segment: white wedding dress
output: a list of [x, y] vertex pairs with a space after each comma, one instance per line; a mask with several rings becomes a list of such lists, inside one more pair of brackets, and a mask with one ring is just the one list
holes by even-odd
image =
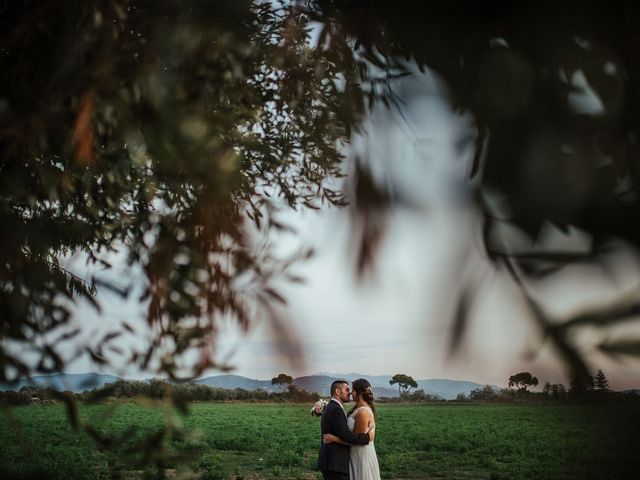
[[[366, 445], [352, 445], [350, 448], [350, 480], [380, 480], [380, 476], [379, 465], [373, 441]], [[373, 413], [370, 407], [358, 407], [347, 420], [349, 429], [353, 432], [355, 425], [355, 417], [359, 409], [367, 409], [373, 417]], [[375, 429], [375, 421], [370, 427]]]

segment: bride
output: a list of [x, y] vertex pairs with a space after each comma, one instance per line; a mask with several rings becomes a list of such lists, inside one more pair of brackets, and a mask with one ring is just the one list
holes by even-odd
[[[355, 405], [349, 413], [347, 421], [350, 430], [356, 433], [366, 433], [375, 428], [375, 406], [373, 400], [373, 393], [370, 383], [365, 379], [358, 379], [353, 382], [352, 387], [352, 395]], [[366, 445], [351, 445], [349, 466], [350, 480], [380, 480], [379, 465], [373, 441]], [[346, 443], [336, 436], [331, 434], [325, 434], [323, 437], [323, 443]]]

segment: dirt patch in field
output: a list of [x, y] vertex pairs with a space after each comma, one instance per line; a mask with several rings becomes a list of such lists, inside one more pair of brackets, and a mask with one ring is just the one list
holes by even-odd
[[[129, 470], [124, 473], [122, 478], [125, 480], [138, 480], [147, 478], [144, 470]], [[165, 478], [169, 479], [173, 479], [177, 478], [177, 469], [166, 468], [165, 471]]]

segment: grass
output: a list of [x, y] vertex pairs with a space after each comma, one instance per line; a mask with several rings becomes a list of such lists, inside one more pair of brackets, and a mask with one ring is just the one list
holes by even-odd
[[[376, 444], [383, 479], [445, 478], [450, 479], [636, 479], [640, 470], [640, 457], [636, 439], [640, 426], [640, 408], [636, 405], [601, 406], [554, 405], [379, 405]], [[185, 463], [171, 461], [166, 465], [179, 474], [194, 470], [201, 478], [214, 480], [268, 478], [312, 479], [318, 476], [314, 469], [319, 441], [319, 420], [309, 415], [310, 405], [220, 404], [193, 404], [188, 414], [176, 417], [189, 435], [168, 437], [158, 443], [178, 459], [182, 454], [193, 453], [194, 457]], [[133, 467], [123, 460], [126, 449], [136, 450], [136, 440], [143, 435], [162, 432], [163, 411], [146, 405], [126, 404], [83, 406], [80, 416], [98, 425], [101, 432], [124, 434], [114, 453], [100, 452], [91, 438], [69, 426], [63, 407], [59, 405], [16, 407], [0, 419], [0, 478], [104, 479], [116, 477], [143, 478], [156, 475], [154, 468]], [[126, 433], [131, 424], [137, 427], [137, 433]]]

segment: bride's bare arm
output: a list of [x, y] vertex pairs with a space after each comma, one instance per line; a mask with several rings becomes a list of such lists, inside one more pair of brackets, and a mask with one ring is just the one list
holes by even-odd
[[366, 408], [362, 408], [357, 411], [355, 418], [355, 422], [354, 433], [367, 433], [369, 432], [373, 417], [370, 411]]

